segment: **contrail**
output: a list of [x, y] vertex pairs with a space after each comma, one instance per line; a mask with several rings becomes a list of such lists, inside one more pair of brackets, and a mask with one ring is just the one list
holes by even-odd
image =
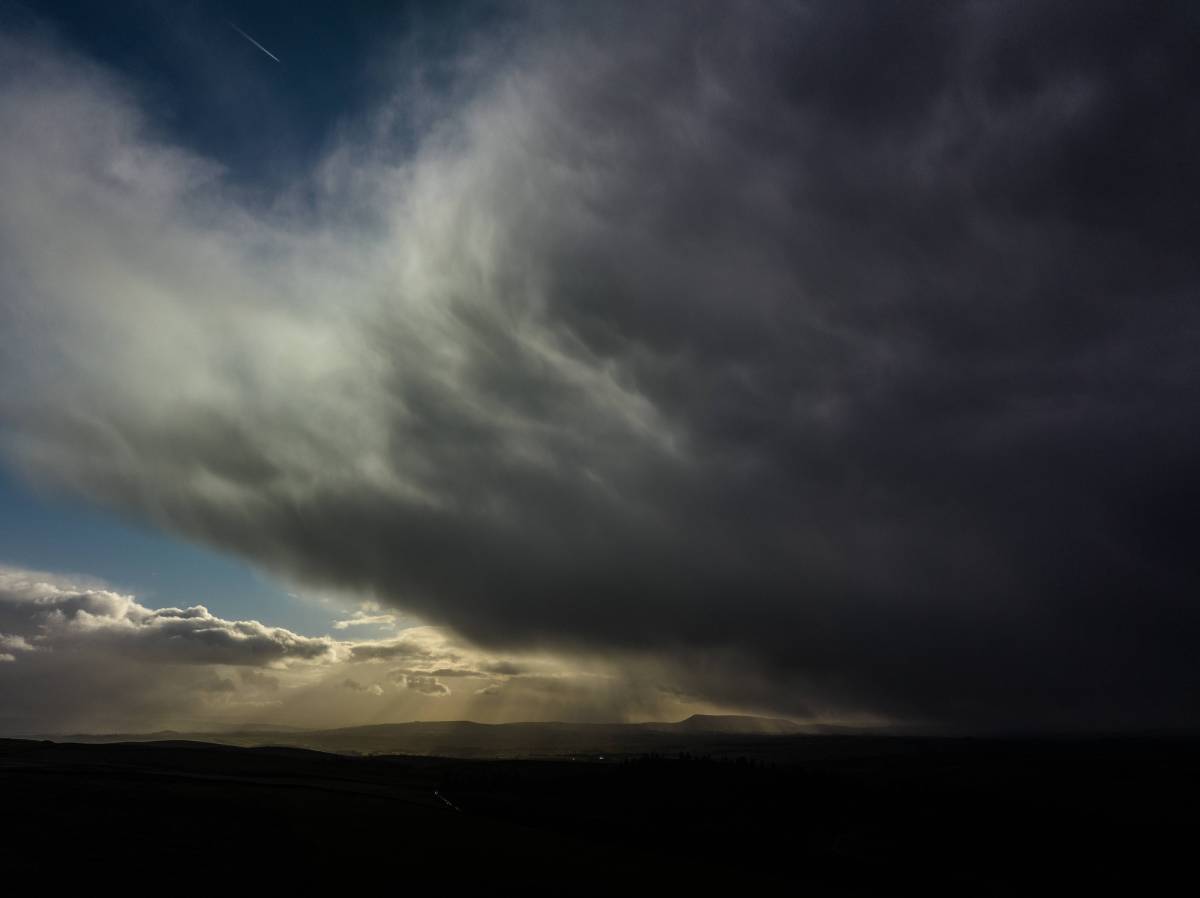
[[226, 20], [228, 25], [243, 37], [279, 64], [281, 60], [268, 50], [260, 43], [233, 23], [232, 21]]

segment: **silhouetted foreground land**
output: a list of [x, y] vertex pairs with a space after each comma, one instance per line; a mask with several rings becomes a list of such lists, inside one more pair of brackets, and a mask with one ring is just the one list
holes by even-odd
[[508, 892], [534, 883], [567, 893], [603, 885], [637, 895], [661, 879], [691, 888], [706, 882], [739, 886], [776, 880], [798, 894], [887, 894], [934, 890], [968, 894], [1027, 894], [1124, 883], [1143, 892], [1177, 872], [1190, 877], [1200, 783], [1199, 744], [1180, 740], [1026, 741], [778, 736], [764, 742], [771, 760], [649, 756], [580, 760], [470, 760], [399, 756], [355, 757], [288, 748], [241, 748], [185, 741], [84, 745], [0, 739], [0, 791], [7, 869], [59, 870], [65, 862], [101, 882], [165, 886], [200, 874], [290, 880], [334, 872], [349, 886], [368, 881], [401, 886], [431, 877], [448, 886], [483, 879]]

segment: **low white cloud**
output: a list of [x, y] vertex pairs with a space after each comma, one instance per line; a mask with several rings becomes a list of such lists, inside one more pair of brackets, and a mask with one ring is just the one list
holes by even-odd
[[443, 630], [439, 628], [425, 626], [408, 628], [396, 637], [382, 640], [362, 640], [348, 645], [350, 659], [356, 661], [391, 661], [402, 660], [432, 663], [457, 663], [463, 656], [452, 647]]
[[365, 684], [360, 683], [352, 678], [347, 678], [340, 683], [342, 687], [351, 691], [365, 693], [377, 697], [383, 695], [383, 689], [381, 685], [377, 683]]
[[64, 576], [0, 566], [0, 734], [220, 729], [262, 723], [318, 727], [351, 725], [369, 720], [464, 718], [492, 721], [535, 719], [626, 719], [631, 709], [642, 717], [675, 718], [674, 707], [641, 684], [647, 677], [637, 667], [547, 655], [501, 656], [464, 642], [438, 626], [413, 626], [385, 639], [361, 640], [306, 636], [260, 622], [224, 620], [201, 606], [152, 609], [133, 596], [81, 577]]
[[332, 627], [338, 630], [344, 630], [352, 627], [373, 626], [388, 628], [394, 628], [398, 616], [388, 613], [380, 613], [372, 614], [361, 611], [355, 611], [350, 618], [334, 621]]
[[435, 677], [409, 674], [404, 676], [403, 681], [406, 688], [431, 696], [448, 696], [452, 691]]
[[4, 648], [95, 646], [105, 645], [125, 656], [182, 663], [265, 666], [300, 661], [315, 662], [334, 658], [337, 643], [326, 637], [305, 637], [283, 628], [268, 626], [253, 620], [225, 620], [214, 615], [204, 606], [150, 609], [130, 596], [102, 588], [82, 588], [48, 576], [20, 570], [0, 568], [0, 625], [15, 635], [5, 637]]
[[0, 633], [0, 662], [12, 662], [16, 660], [15, 652], [21, 652], [34, 651], [35, 647], [30, 644], [23, 636]]

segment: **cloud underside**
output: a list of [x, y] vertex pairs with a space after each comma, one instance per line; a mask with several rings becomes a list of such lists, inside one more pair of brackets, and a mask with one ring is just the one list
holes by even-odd
[[[717, 701], [798, 713], [815, 705], [918, 721], [1113, 725], [1194, 722], [1197, 456], [1197, 149], [1197, 60], [1172, 12], [1058, 4], [715, 4], [690, 12], [619, 5], [579, 22], [566, 12], [529, 15], [504, 53], [469, 53], [488, 75], [413, 138], [403, 91], [267, 208], [247, 202], [212, 163], [164, 140], [124, 88], [74, 58], [8, 43], [0, 83], [0, 282], [5, 340], [0, 375], [23, 386], [0, 399], [9, 457], [28, 474], [303, 581], [347, 589], [424, 617], [492, 650], [552, 646], [558, 651], [738, 659], [677, 684]], [[443, 675], [402, 673], [408, 693], [461, 692]]]

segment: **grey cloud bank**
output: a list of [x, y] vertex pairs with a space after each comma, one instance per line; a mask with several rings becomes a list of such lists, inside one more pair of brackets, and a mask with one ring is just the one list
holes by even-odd
[[[796, 714], [860, 713], [965, 726], [1195, 725], [1196, 637], [1197, 363], [1200, 209], [1197, 20], [1182, 4], [723, 4], [535, 12], [474, 93], [429, 125], [411, 154], [387, 135], [408, 95], [344, 141], [304, 185], [318, 200], [253, 209], [204, 160], [162, 142], [123, 87], [59, 53], [10, 45], [0, 87], [0, 313], [6, 332], [0, 374], [21, 387], [0, 399], [9, 458], [26, 473], [296, 578], [359, 592], [450, 627], [484, 647], [663, 655], [677, 673], [670, 687], [723, 704]], [[443, 674], [395, 642], [354, 645], [358, 661], [398, 659]], [[449, 688], [414, 667], [409, 692]], [[191, 633], [188, 611], [153, 623]]]

